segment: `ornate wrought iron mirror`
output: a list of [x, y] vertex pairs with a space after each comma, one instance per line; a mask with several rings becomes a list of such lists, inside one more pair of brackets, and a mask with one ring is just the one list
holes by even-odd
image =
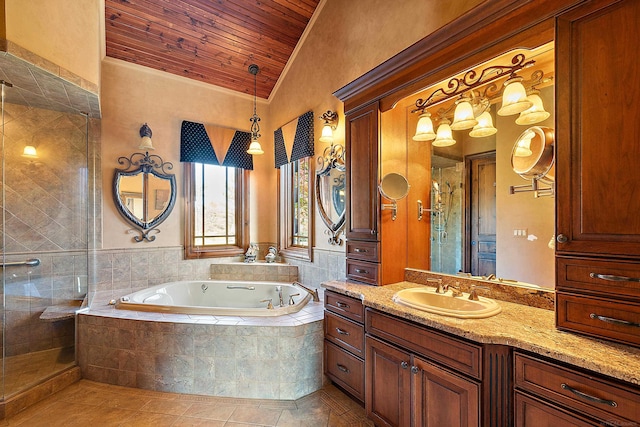
[[325, 232], [329, 237], [328, 242], [333, 245], [341, 245], [343, 240], [339, 235], [345, 224], [345, 173], [344, 150], [342, 146], [338, 144], [333, 144], [324, 150], [323, 156], [318, 157], [318, 168], [316, 174], [316, 199], [319, 212], [323, 221], [328, 228]]
[[118, 164], [126, 166], [122, 169], [116, 169], [113, 184], [114, 201], [118, 210], [123, 217], [135, 227], [133, 231], [141, 234], [134, 237], [134, 241], [139, 242], [146, 240], [150, 242], [155, 240], [156, 236], [149, 236], [150, 231], [161, 232], [156, 227], [164, 221], [169, 215], [174, 206], [176, 198], [176, 182], [174, 174], [166, 173], [173, 168], [172, 163], [163, 161], [159, 155], [150, 155], [146, 153], [135, 153], [128, 157], [119, 157]]

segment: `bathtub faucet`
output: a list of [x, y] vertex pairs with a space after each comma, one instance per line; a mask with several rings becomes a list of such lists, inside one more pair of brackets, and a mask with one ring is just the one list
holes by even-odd
[[316, 289], [313, 290], [309, 288], [297, 281], [293, 281], [293, 285], [298, 286], [305, 290], [306, 291], [311, 295], [312, 295], [313, 299], [314, 302], [318, 302], [320, 301], [318, 293], [318, 290]]
[[282, 286], [279, 285], [275, 287], [275, 289], [278, 293], [279, 299], [279, 305], [280, 307], [284, 307], [283, 294], [282, 290]]

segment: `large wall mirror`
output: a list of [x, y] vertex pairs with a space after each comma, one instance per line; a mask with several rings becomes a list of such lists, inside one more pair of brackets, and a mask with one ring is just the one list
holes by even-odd
[[121, 169], [116, 169], [113, 182], [114, 200], [117, 208], [121, 215], [132, 225], [139, 234], [132, 239], [137, 242], [155, 240], [156, 236], [148, 234], [152, 231], [159, 232], [156, 227], [166, 219], [173, 208], [176, 198], [176, 184], [175, 175], [167, 172], [173, 168], [172, 163], [164, 162], [160, 156], [140, 153], [135, 153], [130, 157], [119, 157], [118, 164], [126, 166]]
[[345, 174], [344, 151], [341, 145], [332, 143], [331, 146], [326, 148], [322, 156], [318, 157], [318, 165], [316, 175], [316, 199], [319, 212], [322, 219], [327, 228], [324, 233], [329, 236], [328, 241], [331, 245], [340, 245], [344, 242], [340, 235], [345, 223]]
[[[554, 51], [552, 42], [531, 50], [520, 49], [507, 52], [478, 65], [471, 70], [452, 70], [450, 77], [402, 100], [394, 109], [405, 109], [407, 144], [429, 144], [431, 155], [426, 158], [409, 158], [406, 165], [410, 175], [417, 168], [426, 169], [429, 180], [421, 188], [425, 211], [421, 221], [431, 221], [429, 235], [426, 239], [428, 258], [425, 263], [407, 266], [453, 275], [464, 275], [516, 284], [553, 288], [555, 282], [554, 261], [555, 205], [553, 190], [553, 164], [548, 155], [553, 155], [554, 101]], [[545, 112], [528, 118], [526, 113], [505, 114], [503, 96], [509, 85], [504, 83], [514, 78], [521, 78], [529, 100], [535, 94], [535, 108], [530, 101], [524, 111], [540, 108]], [[382, 112], [381, 122], [385, 135], [398, 135], [398, 113]], [[458, 117], [458, 105], [465, 101], [471, 105], [470, 117], [478, 123], [459, 129], [464, 117]], [[428, 117], [433, 125], [432, 134], [424, 138], [414, 134], [422, 117]], [[529, 134], [525, 131], [538, 126], [548, 138], [540, 145], [537, 130]], [[458, 86], [469, 85], [471, 89], [451, 96]], [[486, 83], [474, 85], [484, 72], [488, 77]], [[411, 237], [412, 221], [419, 220], [410, 218], [408, 228]], [[527, 161], [521, 161], [513, 156], [525, 156]], [[480, 117], [492, 120], [488, 125]], [[544, 159], [541, 172], [536, 171]]]

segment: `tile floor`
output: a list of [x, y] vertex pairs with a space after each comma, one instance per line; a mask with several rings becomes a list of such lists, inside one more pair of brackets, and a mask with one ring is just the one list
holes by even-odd
[[71, 366], [75, 365], [75, 360], [74, 347], [66, 347], [64, 348], [57, 348], [14, 356], [7, 357], [4, 362], [5, 364], [4, 369], [6, 373], [4, 380], [5, 396], [8, 397], [31, 387], [46, 378]]
[[318, 391], [295, 401], [224, 398], [159, 392], [116, 386], [84, 380], [80, 381], [16, 415], [0, 422], [0, 427], [60, 427], [86, 426], [107, 427], [112, 426], [159, 427], [208, 426], [213, 427], [292, 426], [309, 427], [342, 426], [346, 427], [373, 426], [365, 417], [364, 409], [330, 384]]

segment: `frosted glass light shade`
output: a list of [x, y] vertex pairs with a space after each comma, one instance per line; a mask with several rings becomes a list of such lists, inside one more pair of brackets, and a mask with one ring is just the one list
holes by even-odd
[[258, 140], [253, 138], [252, 139], [249, 148], [247, 151], [248, 154], [255, 155], [260, 155], [264, 153], [264, 152]]
[[475, 126], [478, 122], [474, 117], [473, 108], [470, 102], [466, 99], [458, 100], [454, 115], [454, 119], [451, 125], [451, 130], [463, 130], [470, 129]]
[[154, 150], [154, 147], [153, 147], [151, 138], [147, 136], [143, 136], [145, 137], [142, 137], [141, 142], [138, 148], [144, 150]]
[[330, 123], [325, 123], [323, 126], [320, 138], [319, 139], [321, 142], [325, 142], [330, 143], [334, 141], [333, 136], [333, 130]]
[[542, 100], [537, 93], [533, 93], [526, 98], [531, 101], [533, 105], [526, 110], [522, 111], [517, 119], [515, 120], [516, 124], [523, 125], [529, 125], [533, 124], [538, 123], [545, 120], [550, 116], [549, 112], [545, 111]]
[[427, 112], [420, 115], [416, 128], [416, 132], [412, 139], [415, 141], [431, 141], [436, 138], [436, 134], [434, 131], [432, 120], [430, 119], [431, 114]]
[[456, 142], [452, 135], [452, 131], [449, 120], [444, 119], [438, 127], [436, 139], [432, 143], [432, 145], [438, 147], [445, 147], [450, 146], [455, 144]]
[[38, 158], [37, 151], [35, 147], [30, 145], [26, 145], [23, 150], [22, 156], [28, 158], [34, 158], [32, 159]]
[[502, 98], [502, 107], [498, 110], [498, 114], [502, 116], [507, 116], [519, 113], [531, 107], [533, 103], [527, 99], [526, 90], [520, 81], [524, 80], [520, 77], [509, 78], [505, 83], [505, 87]]
[[477, 117], [477, 125], [475, 125], [469, 134], [469, 136], [476, 138], [489, 136], [497, 133], [497, 129], [493, 125], [493, 120], [491, 115], [489, 111], [486, 111]]
[[519, 157], [528, 157], [532, 155], [532, 150], [530, 149], [531, 139], [536, 135], [532, 132], [527, 132], [519, 138], [516, 144], [516, 147], [514, 152], [514, 156]]

